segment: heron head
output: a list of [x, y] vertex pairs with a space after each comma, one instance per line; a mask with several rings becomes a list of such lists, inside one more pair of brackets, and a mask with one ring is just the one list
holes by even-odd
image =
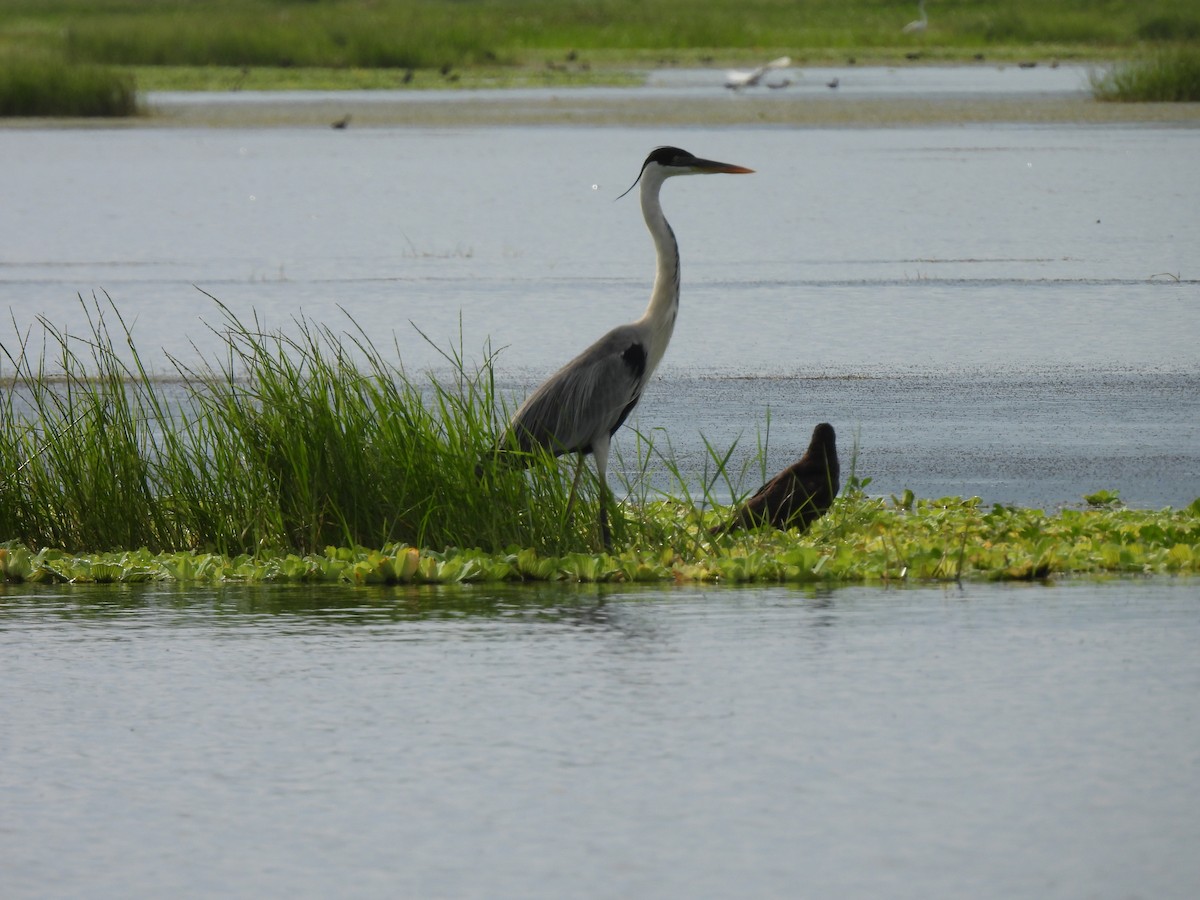
[[638, 177], [632, 185], [616, 199], [620, 199], [631, 191], [648, 171], [654, 171], [661, 180], [676, 175], [703, 174], [748, 174], [755, 171], [745, 167], [699, 158], [685, 150], [669, 146], [660, 146], [651, 151], [644, 162]]

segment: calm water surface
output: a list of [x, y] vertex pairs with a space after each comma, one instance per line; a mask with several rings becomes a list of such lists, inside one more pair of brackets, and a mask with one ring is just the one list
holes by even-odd
[[1197, 587], [1183, 580], [953, 588], [804, 590], [325, 590], [0, 589], [0, 748], [0, 862], [7, 896], [419, 896], [424, 897], [727, 896], [1186, 898], [1200, 881], [1200, 739]]
[[[979, 495], [987, 502], [1058, 506], [1104, 487], [1139, 506], [1184, 506], [1200, 494], [1200, 301], [1195, 265], [1200, 239], [1200, 180], [1188, 177], [1200, 152], [1200, 131], [1186, 128], [965, 126], [891, 129], [400, 128], [0, 129], [0, 308], [13, 322], [5, 347], [43, 316], [61, 329], [87, 333], [77, 295], [107, 291], [124, 314], [149, 365], [169, 372], [164, 352], [189, 362], [218, 353], [222, 317], [207, 290], [245, 320], [287, 330], [294, 316], [348, 329], [348, 315], [415, 372], [444, 364], [416, 327], [441, 348], [460, 347], [469, 363], [495, 348], [501, 388], [516, 398], [610, 326], [641, 314], [654, 263], [635, 199], [612, 200], [631, 183], [649, 146], [667, 142], [758, 169], [753, 177], [676, 180], [663, 193], [683, 252], [684, 304], [671, 348], [632, 425], [669, 441], [693, 478], [703, 477], [704, 436], [723, 448], [740, 435], [748, 457], [771, 412], [769, 468], [791, 462], [818, 421], [834, 422], [847, 452], [857, 437], [859, 470], [878, 492]], [[634, 439], [626, 431], [615, 447], [635, 457]], [[1008, 74], [1062, 80], [1068, 73]], [[980, 90], [998, 77], [979, 70]]]
[[1197, 129], [977, 127], [956, 128], [666, 131], [618, 128], [402, 129], [54, 130], [0, 131], [0, 185], [5, 193], [0, 300], [23, 326], [40, 313], [66, 325], [78, 319], [76, 294], [107, 290], [136, 325], [134, 334], [149, 355], [162, 348], [186, 359], [217, 344], [204, 326], [221, 322], [203, 287], [244, 317], [256, 310], [268, 324], [284, 325], [297, 314], [342, 325], [341, 306], [375, 336], [398, 335], [405, 360], [417, 368], [440, 361], [408, 325], [413, 322], [440, 344], [459, 338], [476, 359], [486, 341], [509, 349], [505, 367], [542, 372], [604, 327], [639, 315], [648, 294], [654, 259], [635, 198], [612, 202], [631, 183], [649, 146], [669, 141], [758, 168], [755, 177], [673, 180], [663, 195], [683, 252], [684, 309], [663, 371], [745, 374], [852, 373], [920, 367], [937, 371], [1071, 366], [1196, 369], [1196, 250], [1200, 243], [1200, 184], [1185, 176], [1200, 147]]
[[[4, 896], [494, 896], [1193, 897], [1200, 878], [1199, 602], [1194, 582], [1162, 579], [1027, 587], [801, 590], [196, 590], [0, 587], [0, 870]], [[758, 169], [754, 177], [675, 180], [663, 195], [683, 251], [684, 301], [673, 345], [633, 424], [670, 445], [695, 479], [705, 472], [702, 434], [721, 447], [740, 435], [747, 457], [769, 424], [770, 467], [788, 463], [818, 421], [832, 421], [874, 491], [978, 494], [988, 502], [1057, 505], [1106, 487], [1136, 506], [1185, 505], [1200, 493], [1200, 337], [1198, 131], [1185, 128], [974, 126], [900, 129], [452, 128], [0, 129], [0, 309], [11, 321], [6, 350], [39, 319], [87, 335], [76, 294], [110, 293], [151, 367], [169, 372], [168, 353], [191, 364], [219, 350], [217, 297], [245, 320], [286, 329], [298, 315], [342, 330], [350, 316], [416, 372], [442, 363], [413, 327], [477, 360], [491, 343], [503, 389], [518, 396], [606, 328], [641, 313], [654, 264], [635, 200], [616, 201], [651, 146], [667, 143]], [[880, 74], [865, 91], [913, 90]], [[636, 456], [634, 435], [624, 431], [615, 449]]]

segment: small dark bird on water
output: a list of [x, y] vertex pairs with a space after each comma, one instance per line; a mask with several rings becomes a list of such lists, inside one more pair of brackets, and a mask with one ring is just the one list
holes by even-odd
[[330, 123], [333, 129], [345, 129], [349, 124], [352, 117], [348, 114]]
[[743, 528], [751, 528], [769, 524], [781, 530], [792, 528], [805, 529], [829, 509], [840, 488], [840, 475], [834, 427], [827, 423], [821, 423], [814, 429], [810, 443], [801, 459], [771, 479], [740, 507], [729, 524], [713, 529], [712, 534], [719, 534]]

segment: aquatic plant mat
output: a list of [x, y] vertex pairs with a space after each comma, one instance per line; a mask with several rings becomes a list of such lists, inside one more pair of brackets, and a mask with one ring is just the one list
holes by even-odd
[[[717, 536], [710, 531], [731, 513], [717, 498], [740, 502], [764, 480], [765, 441], [739, 471], [732, 471], [733, 449], [706, 445], [709, 458], [702, 473], [684, 473], [666, 448], [630, 428], [611, 478], [619, 502], [612, 506], [615, 553], [598, 553], [597, 483], [586, 478], [573, 508], [570, 501], [573, 464], [546, 456], [522, 470], [496, 458], [494, 443], [518, 398], [496, 396], [492, 355], [473, 371], [464, 365], [461, 347], [443, 352], [450, 377], [410, 376], [400, 364], [400, 347], [382, 350], [351, 322], [344, 335], [299, 319], [285, 332], [242, 323], [215, 299], [223, 345], [219, 358], [197, 367], [174, 361], [171, 375], [148, 372], [114, 303], [96, 299], [82, 304], [83, 333], [69, 334], [42, 320], [40, 336], [26, 332], [0, 347], [0, 582], [229, 582], [436, 583], [548, 581], [679, 582], [838, 582], [1038, 578], [1077, 573], [1194, 573], [1200, 570], [1200, 499], [1182, 510], [1130, 510], [1110, 490], [1088, 495], [1086, 508], [1053, 511], [983, 506], [977, 498], [870, 497], [852, 456], [846, 486], [830, 511], [803, 534], [768, 529]], [[651, 470], [670, 476], [665, 491], [649, 488]]]
[[[1152, 574], [1200, 574], [1200, 499], [1184, 510], [1141, 511], [1118, 508], [1093, 508], [1048, 514], [1041, 510], [1004, 507], [982, 508], [976, 499], [912, 500], [907, 508], [859, 494], [838, 501], [831, 512], [803, 535], [770, 530], [708, 541], [694, 531], [680, 546], [626, 549], [613, 554], [578, 552], [555, 555], [514, 548], [495, 553], [454, 549], [435, 551], [398, 544], [377, 549], [328, 547], [321, 554], [267, 554], [228, 556], [203, 552], [153, 553], [147, 550], [77, 554], [49, 548], [34, 552], [16, 543], [0, 547], [0, 576], [6, 582], [71, 583], [174, 582], [184, 584], [257, 583], [424, 584], [527, 582], [705, 583], [891, 583], [981, 580], [1041, 580], [1064, 575]], [[668, 502], [626, 513], [665, 518], [692, 516], [694, 512]]]

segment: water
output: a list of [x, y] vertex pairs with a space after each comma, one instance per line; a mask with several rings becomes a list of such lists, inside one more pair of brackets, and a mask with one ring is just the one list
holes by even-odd
[[1200, 878], [1200, 779], [1197, 772], [1200, 614], [1195, 584], [1166, 580], [952, 588], [800, 590], [542, 588], [525, 590], [2, 589], [0, 719], [0, 863], [7, 897], [274, 896], [562, 897], [566, 896], [1191, 897]]
[[[794, 460], [817, 421], [833, 422], [847, 454], [858, 437], [858, 470], [878, 493], [977, 494], [987, 502], [1056, 507], [1103, 488], [1142, 506], [1187, 505], [1200, 494], [1200, 318], [1194, 257], [1200, 242], [1200, 180], [1189, 177], [1200, 139], [1194, 127], [971, 126], [930, 128], [352, 128], [271, 127], [0, 130], [0, 305], [22, 335], [40, 317], [75, 333], [86, 332], [77, 296], [106, 291], [117, 302], [151, 368], [170, 372], [165, 353], [190, 363], [217, 354], [222, 316], [206, 290], [246, 321], [287, 329], [297, 315], [347, 330], [350, 317], [387, 349], [394, 339], [410, 372], [444, 365], [417, 327], [439, 347], [460, 346], [470, 364], [494, 347], [501, 387], [515, 399], [607, 328], [642, 312], [654, 261], [634, 198], [612, 201], [632, 180], [648, 147], [664, 141], [759, 170], [753, 177], [685, 179], [668, 184], [663, 199], [683, 250], [684, 302], [673, 344], [631, 425], [670, 441], [692, 479], [704, 477], [704, 437], [723, 447], [742, 435], [736, 466], [751, 456], [770, 410], [770, 470]], [[632, 458], [637, 449], [626, 431], [616, 445]], [[1064, 78], [1014, 69], [1010, 78]], [[668, 486], [666, 471], [651, 467], [654, 486]]]
[[[985, 65], [949, 67], [923, 66], [883, 67], [881, 66], [812, 67], [775, 69], [762, 85], [733, 94], [725, 87], [726, 71], [696, 68], [650, 70], [644, 73], [644, 83], [636, 86], [605, 86], [561, 88], [457, 89], [449, 91], [377, 90], [263, 92], [250, 90], [215, 92], [153, 92], [144, 99], [154, 114], [172, 119], [193, 110], [217, 106], [241, 108], [258, 107], [260, 115], [277, 116], [281, 108], [290, 110], [337, 108], [363, 109], [398, 108], [409, 114], [420, 107], [441, 106], [460, 107], [480, 103], [505, 106], [538, 105], [551, 101], [561, 109], [579, 110], [578, 101], [613, 100], [642, 104], [656, 100], [702, 100], [742, 102], [750, 98], [783, 104], [810, 102], [814, 96], [894, 99], [1080, 97], [1088, 95], [1092, 67], [1072, 65], [1031, 67]], [[831, 94], [827, 83], [838, 78], [837, 94]], [[765, 84], [784, 84], [787, 90], [770, 90]]]
[[[925, 66], [854, 66], [777, 69], [764, 80], [767, 84], [787, 82], [786, 90], [747, 90], [741, 94], [770, 98], [772, 102], [796, 102], [798, 98], [809, 101], [812, 95], [832, 96], [827, 85], [836, 77], [838, 81], [836, 96], [925, 99], [951, 97], [979, 98], [988, 96], [1021, 97], [1052, 95], [1082, 95], [1089, 91], [1091, 67], [1073, 65], [1024, 67], [1012, 65], [975, 65], [951, 67]], [[724, 84], [726, 73], [700, 69], [668, 69], [651, 72], [647, 77], [648, 87], [664, 92], [681, 90], [718, 92]]]
[[[0, 586], [0, 865], [4, 896], [487, 896], [1192, 897], [1199, 879], [1198, 587], [1190, 580], [1152, 579], [1031, 586], [830, 590], [679, 588], [320, 589]], [[1194, 264], [1200, 233], [1196, 128], [979, 125], [905, 128], [357, 127], [309, 127], [0, 128], [0, 310], [11, 318], [7, 350], [41, 318], [76, 335], [88, 333], [76, 294], [110, 293], [152, 369], [170, 372], [167, 353], [191, 365], [218, 352], [221, 315], [207, 290], [244, 320], [286, 329], [298, 315], [343, 330], [347, 314], [415, 371], [445, 366], [412, 326], [478, 360], [491, 342], [503, 389], [517, 397], [596, 335], [642, 311], [654, 263], [634, 200], [615, 202], [649, 148], [663, 142], [759, 169], [753, 177], [673, 181], [663, 198], [683, 250], [684, 302], [673, 345], [633, 424], [672, 446], [686, 473], [705, 475], [703, 435], [722, 448], [740, 437], [735, 468], [769, 435], [769, 469], [791, 461], [817, 421], [830, 420], [874, 493], [977, 494], [987, 502], [1058, 506], [1105, 487], [1135, 506], [1185, 505], [1200, 493], [1200, 308]], [[1079, 73], [1038, 69], [947, 80], [913, 72], [842, 72], [845, 96], [1069, 94]], [[723, 90], [664, 74], [645, 91], [661, 100]], [[766, 102], [805, 103], [806, 82]], [[616, 451], [635, 455], [633, 434], [621, 433]]]

